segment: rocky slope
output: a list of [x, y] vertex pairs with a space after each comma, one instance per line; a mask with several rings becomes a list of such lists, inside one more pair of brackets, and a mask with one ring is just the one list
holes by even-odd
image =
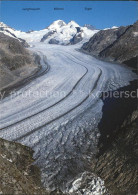
[[46, 194], [45, 190], [41, 188], [40, 181], [40, 174], [39, 170], [36, 166], [32, 165], [33, 161], [34, 161], [32, 157], [33, 151], [29, 148], [20, 144], [12, 142], [7, 141], [2, 139], [0, 139], [0, 193], [3, 194], [41, 194], [45, 193]]
[[[99, 150], [97, 154], [92, 162], [92, 171], [100, 177], [105, 183], [106, 188], [108, 189], [111, 195], [136, 195], [138, 192], [138, 127], [138, 110], [137, 108], [138, 102], [136, 97], [131, 97], [125, 98], [125, 94], [120, 98], [116, 98], [111, 95], [111, 97], [103, 98], [104, 104], [102, 111], [103, 111], [103, 115], [102, 119], [99, 124], [98, 127], [100, 131], [101, 135], [98, 146]], [[121, 93], [123, 91], [132, 92], [136, 94], [137, 86], [137, 81], [132, 81], [129, 85], [119, 89], [116, 91]], [[112, 94], [115, 92], [113, 90]]]
[[39, 64], [39, 60], [37, 56], [36, 58], [36, 55], [32, 54], [23, 47], [22, 43], [18, 40], [2, 33], [0, 33], [0, 90], [21, 80], [29, 76], [30, 75], [35, 73], [38, 69]]
[[[25, 47], [29, 47], [29, 46], [26, 41], [22, 39], [17, 37], [14, 32], [15, 32], [16, 30], [8, 26], [2, 22], [0, 22], [0, 32], [3, 32], [4, 34], [16, 39]], [[17, 32], [21, 32], [19, 31], [17, 31]]]
[[58, 190], [51, 192], [46, 191], [41, 185], [40, 172], [39, 168], [37, 166], [33, 165], [34, 160], [32, 156], [33, 156], [33, 150], [28, 147], [22, 145], [18, 143], [6, 141], [7, 140], [0, 139], [0, 194], [6, 195], [7, 194], [16, 194], [21, 195], [25, 194], [30, 195], [38, 194], [49, 195], [61, 195], [62, 193]]
[[[119, 131], [115, 134], [114, 139], [115, 140], [110, 142], [110, 145], [106, 151], [99, 153], [95, 159], [95, 161], [92, 161], [92, 171], [94, 172], [100, 177], [104, 180], [106, 188], [108, 188], [109, 191], [111, 195], [125, 195], [127, 194], [132, 195], [136, 195], [138, 192], [138, 138], [138, 132], [137, 128], [138, 124], [138, 111], [135, 111], [130, 117], [131, 124], [130, 122], [130, 124], [126, 126], [122, 126]], [[101, 148], [104, 146], [100, 146]]]
[[82, 51], [86, 52], [92, 55], [111, 61], [115, 61], [120, 63], [124, 63], [131, 66], [136, 68], [137, 67], [138, 47], [137, 43], [138, 41], [138, 20], [137, 22], [132, 25], [131, 25], [124, 27], [123, 26], [118, 28], [103, 30], [102, 30], [97, 33], [86, 43], [82, 46]]

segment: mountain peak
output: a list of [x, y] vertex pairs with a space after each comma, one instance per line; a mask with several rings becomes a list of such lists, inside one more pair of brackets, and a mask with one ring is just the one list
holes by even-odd
[[86, 27], [91, 30], [95, 30], [95, 27], [89, 24], [85, 24], [84, 27]]
[[71, 27], [81, 27], [74, 21], [70, 21], [67, 25]]
[[114, 26], [110, 29], [115, 29], [119, 27], [116, 26]]
[[53, 22], [48, 28], [49, 29], [56, 29], [61, 28], [61, 27], [66, 25], [66, 23], [62, 20], [57, 20]]
[[13, 30], [15, 29], [2, 22], [0, 22], [0, 28], [2, 28], [8, 30], [6, 29], [10, 30], [9, 29]]
[[[58, 44], [62, 45], [75, 44], [83, 40], [84, 39], [85, 41], [89, 39], [97, 31], [92, 31], [87, 28], [82, 27], [78, 25], [75, 21], [70, 21], [70, 22], [66, 24], [63, 20], [56, 20], [48, 27], [42, 30], [38, 31], [32, 31], [24, 32], [17, 30], [11, 28], [2, 23], [0, 23], [0, 32], [2, 32], [7, 35], [20, 40], [22, 39], [26, 41], [32, 45], [33, 42], [43, 42], [51, 44]], [[2, 27], [2, 26], [6, 26], [7, 27]]]
[[8, 27], [5, 23], [1, 22], [0, 23], [0, 27], [6, 28], [7, 27]]

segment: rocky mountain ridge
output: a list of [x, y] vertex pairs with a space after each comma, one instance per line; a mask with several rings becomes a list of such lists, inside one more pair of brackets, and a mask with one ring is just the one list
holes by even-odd
[[138, 48], [137, 41], [138, 43], [138, 21], [132, 25], [126, 26], [127, 27], [122, 26], [118, 28], [108, 29], [106, 30], [102, 30], [97, 33], [87, 42], [82, 46], [82, 51], [83, 51], [97, 57], [100, 57], [101, 59], [105, 59], [109, 61], [114, 61], [119, 63], [123, 63], [132, 67], [137, 68]]
[[20, 41], [18, 42], [22, 42], [20, 43], [25, 47], [29, 47], [29, 46], [26, 41], [16, 36], [14, 32], [15, 32], [15, 29], [12, 28], [8, 26], [2, 22], [0, 22], [0, 32], [4, 33], [4, 34], [16, 39]]

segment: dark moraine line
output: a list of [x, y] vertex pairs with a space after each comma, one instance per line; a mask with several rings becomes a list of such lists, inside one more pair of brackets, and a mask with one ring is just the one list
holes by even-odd
[[72, 60], [74, 62], [77, 64], [79, 64], [79, 65], [84, 67], [86, 70], [82, 77], [80, 77], [80, 78], [73, 87], [71, 91], [63, 98], [58, 101], [52, 105], [34, 114], [29, 116], [30, 117], [27, 117], [21, 120], [16, 122], [13, 124], [11, 124], [5, 127], [1, 128], [0, 129], [0, 130], [4, 130], [5, 129], [13, 126], [21, 122], [25, 121], [25, 120], [33, 117], [51, 108], [58, 104], [72, 94], [75, 89], [80, 82], [85, 76], [88, 72], [88, 70], [84, 65], [80, 65], [80, 64]]
[[82, 101], [76, 106], [64, 113], [60, 115], [54, 119], [48, 122], [43, 125], [40, 126], [27, 133], [22, 136], [21, 136], [17, 139], [13, 139], [13, 141], [18, 141], [25, 137], [29, 136], [30, 135], [41, 128], [46, 126], [47, 125], [48, 125], [53, 122], [64, 116], [72, 111], [78, 107], [89, 98], [89, 97], [92, 93], [94, 89], [95, 89], [102, 74], [102, 71], [100, 71], [99, 75], [96, 81], [95, 82], [94, 86], [90, 93], [90, 94], [87, 95], [85, 99], [82, 100], [84, 101]]
[[[19, 123], [19, 122], [23, 122], [23, 121], [32, 117], [43, 112], [44, 111], [45, 111], [50, 108], [51, 108], [56, 105], [69, 96], [78, 84], [83, 77], [83, 75], [77, 82], [74, 86], [73, 88], [65, 97], [54, 104], [50, 106], [45, 109], [44, 109], [41, 111], [27, 117], [22, 119], [23, 120], [18, 121], [13, 124], [11, 124], [5, 127], [1, 128], [0, 129], [0, 130], [4, 130], [4, 129], [12, 126]], [[40, 52], [42, 56], [43, 54], [43, 59], [46, 64], [47, 64], [48, 68], [48, 69], [45, 73], [45, 71], [41, 73], [38, 77], [42, 76], [44, 74], [48, 71], [50, 70], [50, 66], [49, 66], [44, 58], [45, 57], [42, 52], [39, 51], [39, 54]], [[66, 53], [67, 54], [68, 54], [74, 58], [75, 58], [82, 63], [88, 64], [90, 63], [87, 63], [81, 60], [75, 56], [70, 53]], [[66, 55], [66, 57], [75, 63], [79, 64], [73, 60], [72, 60]], [[80, 65], [86, 68], [87, 70], [88, 73], [88, 70], [84, 65]], [[61, 54], [65, 55], [65, 53], [62, 52], [59, 53], [63, 53]], [[31, 81], [27, 83], [26, 84], [26, 85], [30, 83]], [[15, 114], [17, 113], [13, 114], [13, 115], [17, 115]], [[86, 75], [85, 73], [84, 77]], [[3, 120], [5, 119], [4, 117]]]
[[102, 73], [101, 69], [98, 77], [97, 80], [96, 80], [93, 88], [90, 93], [90, 94], [87, 95], [85, 99], [82, 100], [84, 101], [82, 101], [77, 105], [71, 109], [64, 113], [60, 115], [54, 119], [46, 123], [45, 124], [38, 127], [27, 133], [22, 136], [18, 137], [17, 139], [13, 139], [13, 141], [18, 141], [25, 137], [26, 137], [35, 132], [41, 128], [42, 128], [47, 125], [55, 121], [69, 113], [78, 107], [87, 100], [92, 93], [94, 89], [95, 89], [102, 74]]

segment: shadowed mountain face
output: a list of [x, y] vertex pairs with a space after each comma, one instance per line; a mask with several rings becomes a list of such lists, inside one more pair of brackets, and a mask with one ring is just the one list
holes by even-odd
[[37, 70], [37, 64], [35, 64], [34, 60], [34, 56], [33, 56], [23, 47], [22, 43], [18, 40], [8, 36], [2, 33], [0, 33], [0, 89], [1, 89], [19, 80], [28, 76]]
[[124, 63], [132, 67], [136, 67], [137, 65], [138, 47], [137, 42], [138, 44], [138, 21], [132, 25], [126, 27], [122, 27], [113, 29], [106, 30], [102, 30], [97, 33], [86, 43], [82, 46], [82, 50], [87, 52], [91, 54], [99, 57], [104, 58], [110, 61], [116, 61], [120, 63]]

